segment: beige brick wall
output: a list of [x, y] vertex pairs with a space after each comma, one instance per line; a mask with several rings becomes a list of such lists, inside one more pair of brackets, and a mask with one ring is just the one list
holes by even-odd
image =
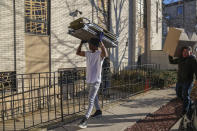
[[13, 2], [10, 0], [1, 0], [0, 3], [0, 57], [0, 70], [1, 72], [8, 71], [14, 71], [14, 47], [13, 30], [14, 26], [13, 19]]
[[[0, 60], [1, 62], [0, 67], [0, 71], [14, 71], [14, 20], [13, 5], [13, 1], [11, 0], [1, 0], [0, 3], [0, 41], [0, 51], [1, 55]], [[24, 0], [19, 1], [21, 2], [17, 2], [15, 3], [16, 13], [16, 53], [17, 59], [16, 57], [17, 65], [17, 73], [23, 73], [24, 71]]]
[[[51, 3], [51, 53], [52, 71], [56, 71], [60, 68], [66, 68], [85, 67], [85, 59], [81, 57], [75, 55], [76, 49], [78, 47], [80, 40], [68, 34], [68, 26], [70, 22], [80, 17], [85, 17], [90, 19], [94, 18], [94, 22], [98, 24], [97, 14], [96, 9], [92, 10], [92, 6], [89, 0], [75, 0], [73, 3], [73, 0], [62, 1], [58, 0], [52, 0]], [[13, 21], [13, 5], [11, 0], [0, 0], [0, 17], [4, 19], [0, 19], [0, 37], [1, 39], [0, 44], [1, 48], [0, 49], [1, 55], [0, 60], [1, 62], [0, 67], [0, 71], [10, 71], [14, 70], [14, 54]], [[124, 1], [120, 9], [120, 1], [117, 1], [117, 4], [112, 2], [111, 10], [112, 16], [112, 31], [119, 36], [119, 40], [118, 47], [110, 50], [111, 60], [114, 65], [128, 62], [128, 44], [127, 46], [128, 38], [128, 25], [129, 5], [128, 1]], [[25, 49], [24, 38], [25, 34], [24, 27], [24, 0], [16, 3], [16, 43], [17, 69], [17, 73], [25, 73]], [[153, 16], [151, 24], [152, 28], [151, 37], [151, 49], [160, 49], [161, 43], [160, 44], [161, 31], [159, 27], [159, 33], [155, 35], [154, 28], [155, 23], [154, 19], [155, 17], [153, 13], [152, 17]], [[76, 10], [82, 11], [82, 15], [78, 14], [78, 17], [73, 17], [68, 14]], [[136, 37], [136, 61], [137, 59], [138, 48], [139, 42], [138, 37]], [[136, 32], [138, 32], [139, 26], [139, 21], [136, 21]], [[153, 6], [152, 10], [154, 10], [155, 4], [154, 6], [155, 0], [153, 0]], [[117, 18], [115, 13], [120, 14]], [[136, 12], [136, 15], [139, 15], [139, 12]], [[136, 0], [136, 4], [140, 1]], [[117, 9], [113, 8], [117, 5]], [[138, 5], [135, 9], [139, 9]], [[161, 13], [159, 11], [159, 18]], [[158, 26], [160, 27], [160, 22]]]
[[25, 28], [24, 30], [25, 25], [24, 20], [25, 20], [24, 13], [24, 0], [20, 0], [20, 2], [17, 2], [16, 0], [16, 64], [17, 72], [18, 74], [23, 73], [25, 73]]
[[[52, 1], [51, 5], [52, 5], [51, 11], [52, 15], [51, 20], [51, 30], [52, 37], [51, 41], [52, 61], [52, 71], [56, 71], [60, 68], [66, 68], [85, 67], [85, 58], [78, 56], [75, 55], [76, 49], [78, 47], [80, 40], [68, 34], [67, 35], [68, 30], [68, 26], [70, 22], [80, 17], [84, 17], [88, 18], [92, 21], [92, 15], [94, 20], [94, 23], [98, 24], [97, 11], [94, 7], [93, 15], [92, 13], [92, 6], [89, 0], [76, 0], [73, 4], [73, 2], [74, 1], [70, 0], [66, 2], [63, 1], [59, 2], [59, 0], [54, 0], [56, 1]], [[112, 62], [115, 66], [117, 61], [119, 63], [117, 64], [123, 63], [127, 63], [128, 61], [128, 48], [127, 44], [128, 40], [128, 1], [124, 1], [123, 6], [122, 4], [120, 16], [116, 17], [115, 18], [115, 13], [119, 13], [120, 10], [119, 5], [120, 3], [118, 1], [117, 10], [114, 9], [114, 4], [116, 4], [112, 2], [112, 10], [111, 8], [112, 16], [112, 32], [113, 32], [119, 35], [119, 40], [118, 47], [113, 49], [110, 49], [110, 54]], [[78, 17], [73, 17], [69, 15], [69, 13], [75, 11], [77, 9], [83, 13], [82, 15], [78, 15]], [[86, 50], [85, 47], [82, 49]], [[98, 6], [96, 2], [96, 6]], [[119, 23], [116, 22], [119, 21]]]
[[[92, 15], [92, 8], [90, 3], [89, 0], [82, 0], [84, 1], [79, 0], [75, 0], [75, 2], [72, 1], [74, 0], [62, 1], [58, 0], [54, 0], [50, 2], [52, 6], [51, 9], [51, 46], [52, 66], [52, 71], [56, 71], [60, 68], [73, 68], [78, 67], [85, 66], [85, 61], [84, 57], [76, 56], [76, 49], [78, 46], [80, 42], [80, 40], [68, 34], [68, 27], [70, 22], [80, 17], [85, 17], [90, 19], [91, 21]], [[73, 17], [69, 15], [72, 12], [76, 10], [76, 9], [82, 12], [82, 15], [78, 15], [77, 17]]]
[[25, 67], [26, 71], [24, 72], [29, 73], [34, 73], [45, 72], [49, 72], [49, 37], [47, 36], [42, 36], [30, 35], [26, 35], [25, 38], [25, 61], [26, 65]]

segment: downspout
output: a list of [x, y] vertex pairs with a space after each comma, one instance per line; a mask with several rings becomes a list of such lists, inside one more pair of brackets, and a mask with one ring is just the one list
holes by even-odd
[[52, 87], [51, 78], [52, 77], [51, 74], [51, 63], [52, 65], [51, 58], [51, 0], [48, 0], [48, 16], [47, 25], [48, 29], [49, 43], [49, 87]]
[[13, 0], [13, 16], [14, 28], [13, 32], [14, 30], [13, 34], [14, 32], [13, 36], [14, 34], [14, 68], [15, 74], [17, 70], [16, 61], [16, 9], [15, 0]]
[[51, 74], [51, 63], [52, 65], [51, 58], [51, 0], [48, 0], [48, 18], [47, 23], [48, 29], [49, 43], [49, 71]]

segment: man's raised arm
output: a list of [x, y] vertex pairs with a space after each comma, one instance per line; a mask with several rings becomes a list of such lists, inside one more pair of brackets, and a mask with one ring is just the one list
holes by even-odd
[[101, 57], [104, 58], [104, 57], [108, 57], [108, 54], [106, 49], [103, 43], [101, 41], [100, 43], [101, 53]]
[[85, 58], [85, 52], [83, 51], [81, 51], [82, 45], [87, 42], [82, 40], [77, 50], [76, 54], [80, 56], [84, 56]]

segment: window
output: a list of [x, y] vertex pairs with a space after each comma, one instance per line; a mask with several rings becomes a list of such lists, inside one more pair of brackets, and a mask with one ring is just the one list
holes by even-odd
[[48, 12], [48, 0], [25, 0], [25, 31], [26, 33], [30, 33], [42, 35], [48, 35], [48, 25], [49, 21]]
[[178, 6], [177, 9], [177, 16], [183, 15], [183, 6], [181, 5], [182, 6]]

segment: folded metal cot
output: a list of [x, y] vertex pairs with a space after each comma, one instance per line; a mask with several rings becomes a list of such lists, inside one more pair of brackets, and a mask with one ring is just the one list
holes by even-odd
[[118, 43], [116, 35], [104, 29], [96, 24], [89, 22], [91, 21], [85, 18], [80, 18], [76, 20], [72, 22], [71, 22], [69, 27], [68, 34], [72, 35], [73, 36], [82, 40], [86, 40], [87, 41], [92, 38], [95, 37], [99, 37], [99, 33], [102, 32], [104, 33], [103, 42], [106, 48], [110, 48], [118, 46], [117, 45], [117, 41]]

